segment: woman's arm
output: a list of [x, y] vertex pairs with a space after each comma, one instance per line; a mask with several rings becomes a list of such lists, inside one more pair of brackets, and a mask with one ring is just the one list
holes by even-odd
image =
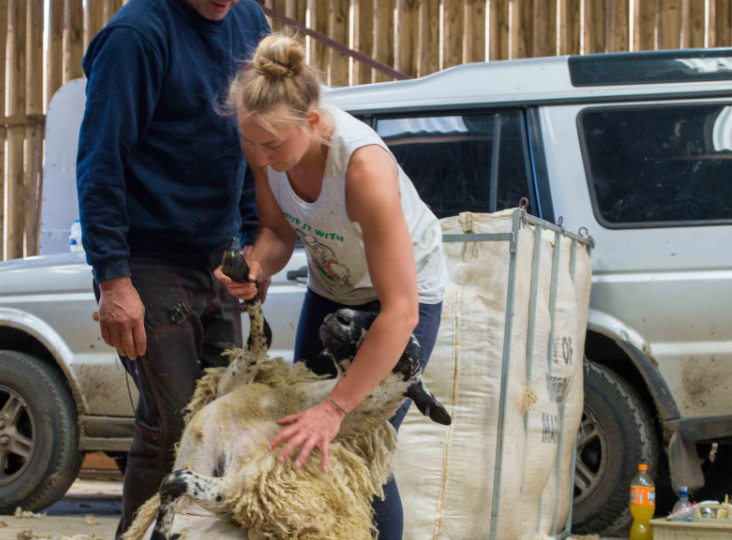
[[[377, 145], [358, 149], [351, 158], [346, 177], [347, 212], [350, 219], [359, 223], [362, 229], [367, 262], [373, 286], [381, 303], [381, 311], [372, 325], [351, 365], [329, 395], [349, 413], [391, 372], [404, 350], [419, 318], [419, 306], [416, 270], [411, 237], [401, 206], [398, 172], [393, 157]], [[296, 468], [301, 465], [316, 445], [321, 449], [324, 470], [328, 467], [328, 445], [338, 431], [345, 413], [327, 399], [320, 404], [306, 411], [281, 419], [280, 425], [294, 424], [280, 433], [271, 443], [270, 449], [289, 439], [279, 459], [282, 463], [302, 444], [302, 449], [295, 463]]]
[[346, 184], [348, 217], [361, 226], [370, 278], [381, 305], [380, 313], [373, 323], [350, 367], [331, 393], [332, 398], [348, 411], [356, 407], [394, 367], [407, 345], [410, 337], [419, 320], [419, 305], [416, 269], [411, 236], [402, 210], [397, 167], [393, 157], [379, 146], [368, 146], [355, 151], [349, 165]]
[[[242, 144], [244, 155], [252, 171], [255, 181], [255, 194], [259, 215], [259, 229], [252, 249], [245, 252], [245, 257], [250, 267], [249, 281], [257, 280], [261, 283], [267, 282], [272, 276], [284, 268], [291, 256], [294, 249], [296, 238], [295, 233], [282, 212], [269, 186], [266, 169], [258, 166], [255, 157], [248, 152], [245, 144]], [[235, 283], [222, 273], [219, 267], [214, 273], [219, 280], [226, 285], [230, 293], [239, 299], [246, 300], [253, 298], [257, 291], [253, 283]]]

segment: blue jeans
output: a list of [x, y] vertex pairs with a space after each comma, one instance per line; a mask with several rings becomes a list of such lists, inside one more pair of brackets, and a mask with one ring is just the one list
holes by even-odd
[[[336, 371], [331, 362], [318, 358], [323, 348], [318, 336], [318, 330], [325, 316], [342, 308], [348, 308], [361, 311], [379, 311], [380, 307], [378, 300], [358, 306], [349, 306], [337, 303], [320, 296], [309, 289], [306, 293], [298, 325], [294, 355], [295, 361], [304, 361], [309, 368], [317, 373], [335, 376]], [[403, 529], [403, 509], [396, 482], [393, 476], [384, 486], [385, 500], [375, 498], [372, 502], [378, 534], [378, 540], [401, 540]], [[426, 366], [434, 346], [441, 319], [442, 303], [433, 305], [427, 304], [419, 304], [419, 323], [413, 333], [418, 339], [422, 347], [423, 356], [422, 371]], [[411, 404], [411, 400], [407, 400], [404, 404], [389, 421], [398, 430]]]

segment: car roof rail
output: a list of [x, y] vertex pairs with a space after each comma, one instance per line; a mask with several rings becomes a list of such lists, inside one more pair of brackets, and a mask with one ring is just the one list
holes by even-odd
[[598, 54], [569, 57], [569, 68], [572, 85], [576, 87], [648, 84], [732, 80], [732, 48], [721, 48], [717, 49], [692, 49]]

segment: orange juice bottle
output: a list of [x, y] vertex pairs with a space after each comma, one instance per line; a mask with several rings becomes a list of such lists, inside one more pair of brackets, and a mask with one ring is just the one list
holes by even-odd
[[638, 466], [639, 472], [634, 478], [631, 483], [630, 507], [633, 518], [633, 523], [630, 532], [630, 540], [653, 540], [653, 535], [652, 527], [649, 522], [653, 517], [655, 509], [655, 488], [652, 480], [647, 472], [647, 465], [642, 464]]

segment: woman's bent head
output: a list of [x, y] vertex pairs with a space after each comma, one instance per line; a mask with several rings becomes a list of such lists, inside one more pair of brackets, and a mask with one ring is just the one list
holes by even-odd
[[280, 172], [286, 171], [298, 163], [313, 141], [324, 143], [324, 129], [328, 124], [320, 107], [320, 82], [316, 71], [305, 64], [305, 51], [302, 45], [293, 38], [282, 35], [272, 35], [263, 39], [259, 44], [252, 60], [236, 77], [230, 86], [229, 105], [236, 110], [244, 145], [250, 145], [259, 166], [269, 166]]

